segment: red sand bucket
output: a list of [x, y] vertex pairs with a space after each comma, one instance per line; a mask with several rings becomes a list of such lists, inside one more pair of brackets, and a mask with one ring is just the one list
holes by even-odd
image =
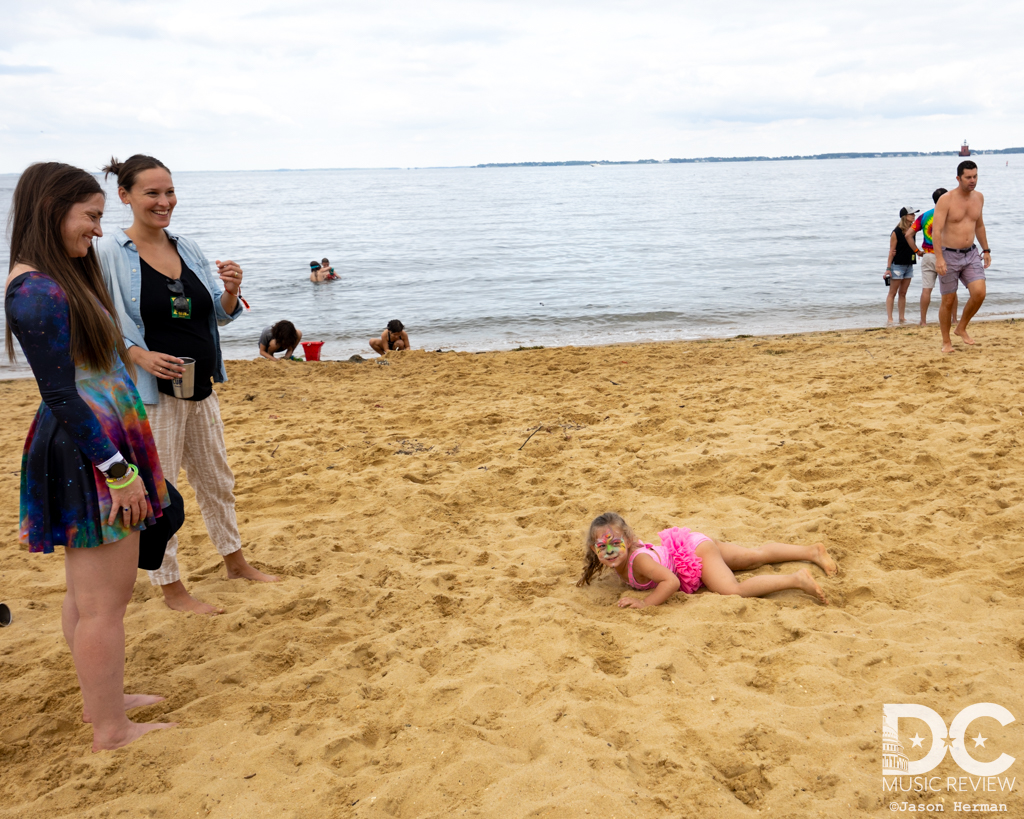
[[315, 341], [307, 342], [301, 342], [303, 349], [306, 361], [320, 361], [320, 352], [324, 342], [320, 341]]

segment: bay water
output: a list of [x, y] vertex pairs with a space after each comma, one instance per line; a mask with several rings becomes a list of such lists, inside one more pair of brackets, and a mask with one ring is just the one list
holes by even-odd
[[[885, 322], [883, 270], [900, 206], [927, 210], [932, 189], [955, 186], [956, 157], [897, 157], [891, 158], [645, 165], [174, 173], [178, 202], [171, 229], [196, 240], [210, 259], [235, 259], [245, 271], [243, 294], [253, 309], [220, 331], [225, 358], [255, 358], [260, 330], [280, 319], [291, 319], [308, 340], [322, 340], [325, 360], [372, 355], [366, 340], [379, 335], [390, 318], [403, 320], [414, 348], [474, 351], [769, 334], [882, 326]], [[1024, 315], [1024, 219], [1024, 155], [976, 155], [993, 262], [980, 319]], [[119, 202], [111, 179], [103, 225], [106, 231], [131, 225], [131, 211]], [[309, 262], [328, 256], [341, 280], [317, 285], [308, 281]], [[16, 175], [1, 175], [0, 214], [5, 224]], [[918, 321], [919, 265], [908, 296], [907, 319]], [[24, 366], [5, 363], [0, 378], [27, 374]], [[937, 321], [938, 292], [935, 288], [929, 321]]]

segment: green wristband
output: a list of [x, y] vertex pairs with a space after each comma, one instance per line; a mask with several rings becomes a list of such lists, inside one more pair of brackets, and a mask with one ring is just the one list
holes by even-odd
[[138, 476], [138, 468], [133, 464], [129, 464], [128, 468], [130, 475], [123, 483], [119, 483], [113, 482], [109, 479], [106, 480], [107, 484], [110, 488], [119, 490], [125, 488], [134, 482], [134, 481]]

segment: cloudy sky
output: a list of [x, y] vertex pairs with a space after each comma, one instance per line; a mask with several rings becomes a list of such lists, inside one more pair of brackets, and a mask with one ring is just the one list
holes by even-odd
[[1024, 146], [1024, 62], [1018, 57], [1024, 2], [835, 2], [784, 0], [723, 2], [566, 0], [346, 2], [342, 0], [184, 0], [160, 4], [114, 0], [4, 0], [0, 44], [0, 172], [16, 172], [32, 161], [55, 158], [95, 169], [106, 157], [141, 152], [157, 155], [175, 170], [430, 166], [560, 159], [622, 159], [893, 150], [949, 150], [967, 138], [975, 148]]

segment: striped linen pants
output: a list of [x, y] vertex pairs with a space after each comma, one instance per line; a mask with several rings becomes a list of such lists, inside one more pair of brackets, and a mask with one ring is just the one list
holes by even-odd
[[[202, 401], [181, 400], [160, 392], [158, 404], [146, 406], [152, 432], [165, 478], [177, 486], [180, 469], [184, 466], [187, 481], [193, 489], [209, 535], [218, 553], [224, 556], [239, 550], [242, 546], [235, 513], [234, 476], [228, 463], [223, 426], [217, 396], [215, 392]], [[168, 543], [163, 562], [158, 570], [148, 572], [152, 585], [167, 585], [178, 581], [181, 577], [177, 559], [178, 537], [174, 536]]]

